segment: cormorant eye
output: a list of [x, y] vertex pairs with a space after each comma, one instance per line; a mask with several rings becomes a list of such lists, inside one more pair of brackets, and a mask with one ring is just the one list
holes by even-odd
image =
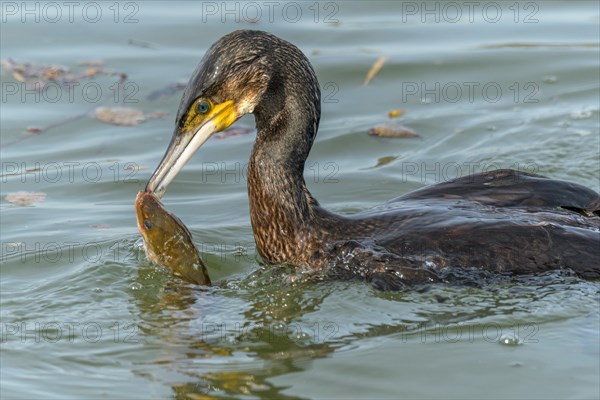
[[206, 101], [203, 100], [198, 103], [196, 107], [196, 111], [200, 114], [204, 114], [208, 112], [210, 109], [210, 104]]
[[146, 229], [151, 229], [153, 226], [152, 222], [148, 220], [144, 220], [143, 223]]

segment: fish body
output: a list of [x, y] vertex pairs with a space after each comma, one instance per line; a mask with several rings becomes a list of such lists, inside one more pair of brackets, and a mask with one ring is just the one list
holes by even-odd
[[144, 241], [147, 258], [151, 261], [168, 268], [172, 270], [175, 275], [193, 283], [205, 285], [210, 285], [211, 283], [207, 270], [197, 250], [192, 241], [192, 235], [180, 219], [165, 209], [158, 198], [153, 193], [140, 191], [137, 195], [135, 205], [138, 229]]

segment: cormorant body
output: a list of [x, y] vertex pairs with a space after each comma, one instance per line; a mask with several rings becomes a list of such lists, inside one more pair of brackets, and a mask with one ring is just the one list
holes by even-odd
[[471, 175], [420, 189], [390, 201], [378, 209], [349, 216], [338, 215], [321, 207], [306, 187], [303, 175], [305, 161], [314, 142], [320, 119], [320, 91], [316, 76], [308, 60], [297, 47], [273, 35], [261, 31], [241, 30], [224, 36], [208, 50], [184, 91], [171, 144], [159, 166], [148, 183], [147, 189], [161, 195], [183, 165], [212, 134], [228, 127], [244, 114], [253, 113], [256, 119], [257, 135], [250, 157], [248, 183], [251, 223], [258, 251], [266, 263], [283, 263], [302, 268], [331, 271], [340, 276], [360, 277], [370, 281], [378, 288], [394, 289], [406, 284], [445, 280], [443, 271], [450, 269], [508, 274], [531, 274], [568, 268], [584, 279], [600, 279], [600, 195], [594, 191], [576, 184], [512, 170], [501, 170]]

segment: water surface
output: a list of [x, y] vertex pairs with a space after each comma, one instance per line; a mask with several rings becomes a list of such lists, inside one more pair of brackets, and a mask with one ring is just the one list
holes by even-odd
[[[272, 398], [597, 398], [600, 388], [599, 283], [555, 275], [479, 287], [433, 287], [426, 291], [382, 293], [361, 282], [290, 283], [283, 268], [262, 268], [256, 258], [249, 218], [245, 171], [253, 134], [210, 140], [170, 186], [163, 202], [188, 225], [218, 287], [200, 288], [184, 283], [145, 261], [132, 204], [168, 146], [181, 91], [155, 93], [173, 84], [186, 82], [204, 52], [221, 35], [240, 28], [268, 30], [298, 45], [311, 59], [320, 81], [324, 100], [321, 127], [304, 176], [311, 191], [328, 209], [343, 213], [360, 211], [427, 184], [493, 168], [517, 168], [600, 188], [599, 57], [599, 11], [597, 2], [503, 2], [498, 15], [492, 3], [483, 2], [471, 15], [466, 5], [457, 11], [436, 2], [363, 2], [277, 3], [270, 14], [267, 3], [255, 2], [260, 18], [247, 3], [231, 4], [227, 14], [220, 2], [118, 2], [118, 16], [112, 4], [100, 3], [100, 18], [81, 3], [69, 21], [67, 8], [56, 23], [50, 8], [25, 15], [20, 3], [2, 2], [1, 58], [41, 65], [55, 64], [80, 72], [95, 68], [77, 63], [100, 59], [114, 74], [82, 79], [70, 99], [64, 87], [59, 100], [30, 92], [8, 71], [2, 71], [1, 136], [2, 175], [1, 230], [1, 398], [198, 398], [202, 397]], [[163, 111], [169, 115], [134, 126], [112, 126], [90, 117], [98, 106], [137, 108], [147, 113]], [[397, 121], [419, 132], [421, 139], [382, 139], [366, 135], [371, 126], [388, 121], [387, 112], [399, 107], [407, 113]], [[13, 205], [5, 196], [21, 191], [45, 193], [45, 199], [28, 206]], [[390, 57], [368, 86], [362, 85], [368, 70], [379, 56]], [[121, 73], [126, 74], [121, 92], [114, 89]], [[240, 127], [253, 127], [252, 117], [238, 121]], [[55, 125], [35, 135], [25, 130]]]

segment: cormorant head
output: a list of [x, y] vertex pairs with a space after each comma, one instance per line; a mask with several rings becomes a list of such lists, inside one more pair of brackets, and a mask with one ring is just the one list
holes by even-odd
[[[270, 111], [282, 106], [286, 91], [283, 76], [290, 74], [308, 74], [317, 81], [305, 55], [293, 45], [271, 34], [262, 31], [240, 30], [224, 36], [211, 46], [194, 72], [183, 94], [177, 115], [175, 129], [168, 149], [159, 165], [146, 186], [146, 191], [153, 191], [159, 198], [163, 195], [168, 185], [191, 157], [214, 133], [224, 130], [245, 114], [254, 112], [259, 105], [268, 106]], [[305, 65], [310, 66], [307, 73]]]

